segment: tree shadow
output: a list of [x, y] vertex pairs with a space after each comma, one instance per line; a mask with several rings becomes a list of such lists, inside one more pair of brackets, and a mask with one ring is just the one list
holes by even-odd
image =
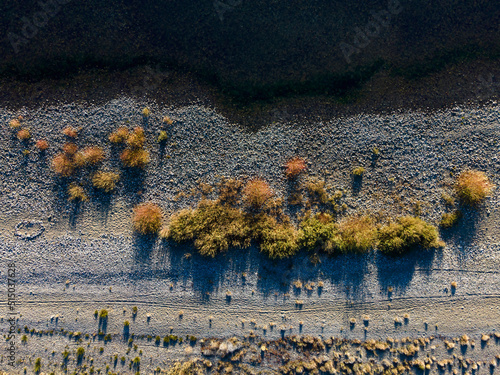
[[393, 294], [389, 291], [395, 290], [401, 293], [405, 291], [413, 278], [417, 264], [422, 271], [429, 275], [431, 271], [436, 251], [435, 249], [425, 249], [418, 247], [410, 250], [406, 254], [398, 256], [392, 256], [377, 252], [376, 259], [377, 269], [380, 288], [384, 293]]
[[[134, 262], [134, 271], [132, 276], [130, 277], [138, 279], [142, 278], [143, 276], [150, 277], [151, 272], [150, 268], [151, 262], [151, 254], [157, 240], [156, 236], [152, 235], [141, 235], [137, 233], [134, 233], [133, 241], [132, 248], [133, 246]], [[148, 267], [143, 267], [146, 265]]]
[[478, 224], [482, 218], [482, 214], [479, 207], [475, 208], [470, 208], [466, 206], [460, 205], [459, 210], [463, 214], [455, 226], [451, 228], [441, 230], [441, 238], [447, 243], [453, 243], [459, 251], [458, 258], [459, 264], [464, 265], [471, 257], [471, 251], [477, 232]]
[[363, 179], [363, 175], [352, 175], [351, 180], [352, 192], [354, 196], [360, 195], [359, 194], [360, 192], [362, 187]]
[[145, 171], [139, 168], [123, 168], [121, 176], [123, 181], [124, 191], [125, 196], [129, 199], [130, 203], [134, 204], [138, 204], [140, 201], [140, 196], [143, 189], [144, 189]]

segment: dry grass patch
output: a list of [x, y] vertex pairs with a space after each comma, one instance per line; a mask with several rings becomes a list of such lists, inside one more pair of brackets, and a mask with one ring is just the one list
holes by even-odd
[[148, 203], [143, 203], [137, 206], [133, 209], [133, 216], [132, 218], [134, 229], [138, 232], [142, 234], [152, 234], [157, 233], [160, 229], [162, 225], [163, 214], [161, 208], [155, 204], [151, 202], [146, 202]]
[[24, 129], [19, 130], [17, 134], [17, 138], [22, 141], [24, 141], [30, 139], [31, 135], [29, 130], [26, 128], [22, 128]]
[[52, 161], [52, 167], [56, 174], [58, 174], [64, 177], [68, 177], [72, 175], [73, 174], [75, 170], [75, 165], [74, 167], [73, 161], [68, 155], [64, 153], [59, 153], [61, 154], [56, 155]]
[[119, 179], [119, 174], [117, 173], [100, 171], [100, 172], [95, 173], [92, 179], [93, 186], [106, 192], [110, 192], [114, 190], [116, 186], [116, 184]]
[[49, 143], [45, 140], [41, 139], [36, 142], [35, 147], [41, 151], [44, 151], [48, 149], [49, 147]]
[[105, 154], [102, 148], [95, 146], [91, 146], [83, 149], [82, 152], [84, 163], [88, 165], [95, 165], [101, 162], [105, 159]]
[[21, 127], [21, 123], [19, 119], [15, 118], [17, 119], [13, 119], [9, 121], [9, 126], [13, 129], [17, 129]]
[[491, 192], [494, 186], [489, 180], [484, 172], [473, 170], [468, 170], [461, 173], [458, 178], [456, 184], [456, 192], [461, 201], [469, 205], [476, 205], [486, 198]]
[[76, 138], [78, 135], [78, 130], [70, 126], [67, 127], [62, 130], [62, 132], [63, 134], [71, 138]]
[[131, 132], [126, 140], [127, 147], [128, 146], [132, 148], [142, 148], [144, 145], [145, 139], [145, 135], [144, 131], [142, 127], [135, 127], [132, 133]]
[[149, 152], [145, 150], [138, 148], [140, 149], [126, 149], [121, 153], [120, 158], [125, 167], [133, 167], [144, 168], [150, 161]]
[[462, 216], [461, 211], [457, 210], [451, 213], [444, 213], [439, 224], [442, 228], [450, 228], [457, 224], [457, 223], [461, 217]]
[[295, 157], [287, 162], [285, 166], [286, 168], [286, 177], [292, 179], [290, 178], [295, 178], [300, 174], [306, 170], [306, 160], [299, 157]]
[[85, 193], [84, 189], [80, 186], [76, 184], [72, 183], [69, 187], [68, 189], [69, 201], [87, 201], [88, 199], [87, 195]]
[[78, 150], [78, 146], [75, 144], [70, 142], [63, 145], [63, 152], [68, 156], [73, 156]]
[[111, 133], [109, 136], [109, 141], [116, 144], [121, 143], [123, 143], [127, 140], [129, 136], [129, 132], [127, 128], [125, 127], [119, 127], [116, 131]]
[[246, 204], [253, 208], [260, 208], [274, 195], [268, 183], [261, 179], [257, 178], [247, 182], [243, 191], [243, 197]]

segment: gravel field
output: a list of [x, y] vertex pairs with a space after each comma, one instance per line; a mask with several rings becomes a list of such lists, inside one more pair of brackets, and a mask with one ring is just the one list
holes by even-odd
[[[216, 110], [196, 105], [177, 108], [160, 108], [154, 103], [121, 98], [100, 106], [65, 105], [14, 112], [0, 108], [1, 137], [0, 260], [16, 262], [22, 315], [18, 325], [42, 329], [53, 325], [49, 317], [60, 314], [60, 328], [90, 332], [96, 331], [93, 310], [107, 307], [111, 312], [110, 330], [118, 333], [133, 304], [140, 307], [140, 320], [133, 326], [134, 332], [167, 334], [172, 326], [177, 333], [225, 337], [248, 334], [249, 326], [241, 326], [241, 319], [256, 320], [254, 330], [269, 337], [280, 337], [281, 331], [262, 331], [272, 320], [296, 333], [320, 334], [364, 338], [367, 333], [360, 327], [348, 331], [349, 319], [367, 312], [374, 317], [368, 334], [374, 337], [425, 335], [424, 321], [432, 327], [439, 323], [439, 335], [457, 335], [465, 332], [474, 335], [499, 328], [500, 268], [499, 189], [495, 189], [479, 210], [464, 210], [464, 217], [455, 229], [441, 233], [447, 245], [444, 249], [390, 258], [373, 251], [363, 256], [322, 257], [320, 263], [314, 266], [305, 252], [284, 261], [270, 261], [255, 250], [232, 250], [213, 259], [200, 258], [191, 246], [175, 246], [134, 236], [129, 220], [132, 206], [143, 201], [155, 200], [169, 214], [183, 207], [194, 206], [198, 198], [175, 198], [179, 192], [189, 192], [200, 180], [213, 185], [219, 176], [244, 177], [260, 176], [268, 180], [278, 196], [287, 197], [291, 190], [284, 176], [284, 163], [297, 154], [308, 160], [308, 175], [323, 178], [335, 189], [345, 190], [346, 215], [368, 212], [395, 216], [410, 212], [417, 201], [422, 203], [422, 218], [436, 224], [445, 210], [442, 193], [451, 193], [454, 176], [467, 167], [485, 171], [495, 185], [499, 186], [500, 107], [495, 101], [481, 108], [463, 106], [435, 113], [400, 112], [385, 116], [367, 115], [336, 119], [305, 128], [298, 124], [274, 123], [254, 133], [247, 132], [218, 115]], [[119, 125], [144, 127], [152, 161], [142, 174], [132, 174], [124, 170], [116, 192], [107, 198], [90, 189], [89, 172], [80, 173], [73, 179], [88, 187], [90, 200], [78, 207], [66, 201], [66, 185], [50, 168], [50, 161], [66, 140], [60, 130], [69, 125], [83, 128], [75, 142], [80, 146], [97, 144], [106, 150], [105, 169], [120, 170], [119, 153], [106, 139]], [[33, 137], [28, 146], [22, 144], [8, 125], [9, 120], [21, 114]], [[30, 241], [15, 236], [17, 224], [26, 221], [41, 223], [45, 231]], [[166, 114], [175, 120], [164, 148], [156, 142], [158, 131], [165, 128], [161, 120]], [[52, 145], [45, 156], [39, 154], [32, 142], [43, 137]], [[353, 182], [350, 171], [358, 165], [367, 168], [360, 185]], [[407, 312], [412, 315], [411, 324], [398, 329], [393, 318]], [[317, 283], [311, 292], [293, 289], [293, 280]], [[140, 113], [147, 105], [153, 114], [145, 120]], [[452, 280], [458, 283], [456, 294], [449, 291]], [[213, 327], [207, 328], [208, 315], [215, 316]], [[146, 310], [153, 315], [151, 322], [144, 321]], [[374, 158], [372, 148], [380, 148], [380, 157]], [[298, 299], [304, 301], [302, 310], [295, 305]], [[3, 284], [7, 276], [2, 268], [0, 278]], [[184, 319], [177, 319], [180, 309], [185, 311]], [[306, 322], [299, 333], [298, 320]]]

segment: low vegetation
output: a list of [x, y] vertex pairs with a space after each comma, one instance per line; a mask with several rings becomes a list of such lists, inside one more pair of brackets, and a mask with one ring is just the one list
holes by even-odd
[[44, 151], [48, 149], [49, 147], [49, 143], [45, 140], [41, 139], [36, 142], [35, 147], [41, 151]]
[[68, 200], [71, 201], [83, 202], [88, 200], [88, 198], [83, 188], [79, 185], [73, 183], [69, 185], [68, 192], [69, 197]]
[[100, 172], [95, 173], [92, 179], [93, 186], [98, 189], [102, 190], [108, 193], [114, 190], [118, 181], [120, 177], [118, 173], [108, 172], [98, 171]]
[[120, 158], [122, 162], [125, 167], [138, 168], [143, 168], [149, 163], [150, 159], [148, 151], [144, 149], [145, 137], [144, 130], [140, 127], [136, 127], [130, 134], [129, 132], [125, 141], [127, 148], [121, 152]]
[[379, 228], [378, 233], [378, 249], [386, 254], [395, 255], [401, 254], [408, 250], [419, 246], [425, 248], [438, 248], [445, 245], [439, 238], [438, 232], [436, 227], [416, 217], [406, 216], [399, 218], [396, 222], [392, 222]]
[[356, 177], [360, 177], [364, 174], [365, 170], [365, 168], [358, 166], [352, 170], [352, 175]]
[[243, 197], [246, 203], [252, 208], [257, 209], [262, 207], [273, 195], [273, 193], [268, 183], [260, 178], [255, 179], [251, 180], [245, 185], [243, 193]]
[[290, 179], [296, 178], [298, 176], [306, 170], [306, 161], [303, 159], [299, 157], [295, 157], [287, 162], [285, 166], [286, 168], [286, 177]]
[[146, 202], [148, 203], [143, 203], [137, 206], [133, 209], [133, 218], [132, 218], [134, 229], [138, 232], [142, 234], [152, 234], [157, 233], [160, 229], [162, 225], [163, 214], [161, 208], [155, 204], [151, 202]]
[[491, 192], [493, 185], [484, 172], [473, 170], [468, 170], [461, 173], [458, 178], [456, 184], [456, 191], [459, 198], [463, 203], [470, 205], [477, 205], [487, 197]]
[[65, 128], [62, 131], [63, 134], [71, 138], [76, 138], [78, 135], [78, 130], [70, 126]]
[[444, 213], [439, 224], [442, 228], [450, 228], [456, 225], [462, 216], [461, 211], [457, 210], [456, 211], [449, 213]]
[[19, 130], [17, 134], [17, 138], [22, 141], [26, 141], [26, 140], [30, 139], [31, 136], [30, 131], [26, 128], [22, 128], [24, 129]]
[[129, 136], [129, 132], [127, 128], [125, 127], [119, 127], [116, 131], [110, 134], [109, 138], [110, 142], [114, 143], [115, 144], [124, 143], [127, 139]]

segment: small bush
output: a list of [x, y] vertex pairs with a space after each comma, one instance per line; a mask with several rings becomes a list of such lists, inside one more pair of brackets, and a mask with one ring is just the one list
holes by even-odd
[[52, 167], [55, 172], [56, 173], [64, 177], [68, 177], [72, 175], [74, 173], [75, 167], [70, 157], [63, 153], [59, 153], [61, 154], [56, 155], [52, 161]]
[[272, 197], [273, 193], [269, 185], [266, 181], [257, 178], [250, 181], [246, 184], [243, 192], [245, 201], [250, 207], [255, 208], [261, 208], [268, 199]]
[[145, 107], [142, 111], [142, 115], [145, 117], [149, 117], [151, 114], [151, 110], [147, 107]]
[[101, 147], [94, 146], [84, 148], [81, 152], [81, 153], [83, 157], [83, 161], [85, 165], [95, 165], [101, 162], [105, 159], [105, 154]]
[[40, 373], [41, 369], [41, 364], [42, 366], [41, 359], [42, 358], [37, 358], [35, 361], [34, 367], [34, 371], [36, 374]]
[[24, 141], [29, 139], [32, 136], [27, 128], [22, 128], [24, 129], [19, 130], [17, 134], [17, 138], [20, 140]]
[[130, 322], [129, 321], [125, 321], [124, 323], [124, 327], [129, 327], [130, 326]]
[[451, 213], [444, 213], [442, 217], [439, 225], [443, 228], [450, 228], [457, 224], [462, 215], [460, 211], [458, 210], [455, 211]]
[[163, 216], [161, 208], [153, 203], [149, 202], [138, 205], [134, 208], [133, 213], [133, 217], [132, 219], [135, 230], [142, 234], [150, 234], [157, 233], [160, 229], [162, 225], [162, 220]]
[[159, 133], [157, 140], [158, 144], [159, 143], [165, 142], [168, 138], [167, 132], [163, 130], [162, 129]]
[[71, 138], [76, 138], [78, 134], [78, 130], [70, 126], [65, 128], [62, 131], [63, 134]]
[[42, 139], [36, 142], [35, 147], [41, 151], [44, 151], [48, 149], [49, 145], [47, 141]]
[[138, 148], [140, 149], [125, 149], [120, 156], [120, 158], [123, 162], [124, 166], [134, 168], [134, 167], [143, 168], [148, 164], [150, 160], [149, 156], [149, 152], [145, 150]]
[[73, 183], [69, 186], [68, 190], [69, 198], [67, 198], [71, 201], [87, 201], [88, 199], [87, 195], [85, 193], [84, 189], [80, 186]]
[[251, 235], [249, 226], [245, 221], [245, 217], [241, 211], [228, 205], [219, 204], [217, 201], [209, 201], [203, 200], [199, 204], [196, 210], [190, 209], [181, 211], [172, 217], [168, 231], [168, 237], [178, 242], [192, 240], [199, 251], [202, 255], [214, 257], [219, 252], [228, 250], [231, 247], [247, 247], [250, 245]]
[[235, 179], [229, 179], [223, 178], [218, 185], [219, 200], [221, 203], [236, 204], [239, 198], [240, 193], [243, 186], [243, 182], [239, 180]]
[[419, 218], [408, 216], [399, 218], [396, 222], [390, 223], [379, 228], [378, 238], [379, 242], [378, 246], [379, 250], [386, 254], [395, 255], [401, 254], [405, 251], [420, 245], [424, 248], [437, 248], [445, 245], [439, 238], [437, 228]]
[[493, 188], [493, 184], [489, 180], [485, 173], [483, 172], [472, 170], [461, 172], [457, 180], [456, 187], [457, 194], [461, 201], [469, 205], [476, 205], [486, 198], [490, 193]]
[[63, 151], [66, 155], [70, 156], [73, 156], [78, 150], [78, 146], [75, 144], [70, 142], [63, 145]]
[[119, 174], [111, 172], [104, 172], [100, 171], [95, 174], [92, 179], [93, 186], [99, 189], [103, 190], [108, 193], [114, 190], [116, 186], [116, 183], [119, 179]]
[[352, 175], [356, 177], [358, 177], [362, 176], [365, 171], [365, 168], [364, 168], [360, 166], [355, 168], [354, 168], [352, 172]]
[[372, 219], [366, 215], [361, 217], [355, 217], [349, 218], [339, 224], [339, 231], [342, 240], [340, 244], [340, 251], [344, 253], [349, 252], [353, 252], [360, 253], [365, 252], [376, 245], [377, 231]]
[[102, 319], [107, 319], [108, 317], [108, 311], [104, 309], [100, 311], [99, 318]]
[[116, 131], [110, 134], [109, 138], [110, 142], [117, 144], [117, 143], [121, 143], [125, 142], [128, 138], [129, 136], [129, 132], [127, 128], [125, 127], [119, 127]]
[[286, 163], [286, 174], [287, 178], [293, 178], [297, 177], [300, 173], [304, 172], [306, 168], [306, 162], [303, 158], [295, 157]]
[[306, 189], [313, 202], [317, 202], [322, 204], [326, 204], [329, 198], [325, 186], [326, 184], [324, 180], [314, 179], [310, 179], [306, 184]]
[[12, 129], [16, 129], [21, 127], [21, 123], [19, 119], [13, 119], [9, 121], [9, 125]]
[[301, 221], [298, 236], [298, 242], [300, 246], [308, 250], [319, 250], [331, 253], [335, 252], [339, 245], [340, 239], [337, 227], [333, 221], [333, 219], [329, 214], [321, 213], [313, 216], [309, 215], [307, 216]]
[[145, 140], [145, 136], [144, 131], [142, 127], [135, 127], [132, 133], [130, 133], [126, 141], [127, 145], [132, 148], [142, 148], [144, 144]]
[[167, 125], [171, 125], [173, 124], [173, 120], [168, 116], [166, 116], [163, 118], [163, 122], [167, 124]]
[[82, 360], [85, 354], [85, 351], [83, 347], [79, 347], [77, 350], [76, 355], [77, 353], [77, 358], [80, 362]]
[[281, 259], [292, 256], [298, 251], [299, 247], [297, 241], [297, 231], [290, 225], [279, 224], [274, 227], [264, 230], [262, 234], [262, 241], [260, 246], [260, 250], [268, 255], [272, 259]]

